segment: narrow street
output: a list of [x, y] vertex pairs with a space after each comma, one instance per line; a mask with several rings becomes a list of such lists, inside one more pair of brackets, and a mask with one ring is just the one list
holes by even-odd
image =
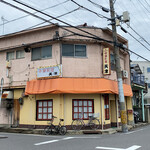
[[106, 150], [104, 149], [111, 150], [137, 150], [135, 149], [144, 150], [149, 150], [150, 144], [149, 140], [150, 130], [150, 125], [141, 128], [137, 128], [137, 129], [124, 134], [125, 133], [118, 133], [110, 135], [107, 134], [103, 135], [99, 134], [81, 135], [76, 135], [56, 136], [35, 135], [28, 134], [24, 134], [6, 133], [1, 133], [0, 135], [8, 138], [2, 138], [0, 139], [0, 143], [1, 149], [6, 150], [50, 150], [75, 150], [79, 149], [86, 150], [93, 150], [97, 149]]

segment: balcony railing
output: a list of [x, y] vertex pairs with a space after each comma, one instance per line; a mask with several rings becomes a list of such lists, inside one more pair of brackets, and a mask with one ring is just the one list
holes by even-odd
[[145, 86], [145, 76], [137, 74], [136, 75], [132, 75], [131, 78], [131, 82], [139, 85]]

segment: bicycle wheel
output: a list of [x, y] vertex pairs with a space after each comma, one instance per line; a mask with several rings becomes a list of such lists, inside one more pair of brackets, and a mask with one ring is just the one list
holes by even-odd
[[51, 126], [47, 126], [46, 128], [45, 126], [44, 133], [46, 135], [48, 135], [52, 133], [52, 131]]
[[73, 120], [72, 123], [72, 129], [75, 130], [80, 130], [81, 129], [83, 125], [81, 121], [81, 120], [76, 119], [78, 120]]
[[99, 120], [95, 118], [96, 119], [91, 120], [89, 124], [92, 130], [93, 128], [95, 130], [100, 128], [100, 121]]
[[61, 135], [65, 135], [67, 131], [66, 127], [65, 126], [61, 126], [63, 127], [60, 127], [59, 134]]

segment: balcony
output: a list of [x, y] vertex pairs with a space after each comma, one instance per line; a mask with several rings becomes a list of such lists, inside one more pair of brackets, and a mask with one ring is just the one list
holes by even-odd
[[131, 81], [132, 83], [140, 85], [145, 87], [145, 76], [142, 74], [136, 74], [131, 76]]

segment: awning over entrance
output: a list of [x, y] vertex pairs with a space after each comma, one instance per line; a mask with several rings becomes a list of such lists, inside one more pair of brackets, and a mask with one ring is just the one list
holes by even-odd
[[[27, 83], [25, 93], [25, 95], [42, 94], [51, 93], [55, 94], [66, 93], [74, 93], [78, 94], [85, 93], [89, 94], [99, 93], [107, 93], [118, 94], [118, 89], [117, 82], [115, 81], [110, 80], [102, 78], [57, 78], [55, 79], [36, 80], [32, 80], [28, 82]], [[124, 94], [126, 96], [132, 96], [132, 93], [131, 86], [126, 84], [123, 84]]]

